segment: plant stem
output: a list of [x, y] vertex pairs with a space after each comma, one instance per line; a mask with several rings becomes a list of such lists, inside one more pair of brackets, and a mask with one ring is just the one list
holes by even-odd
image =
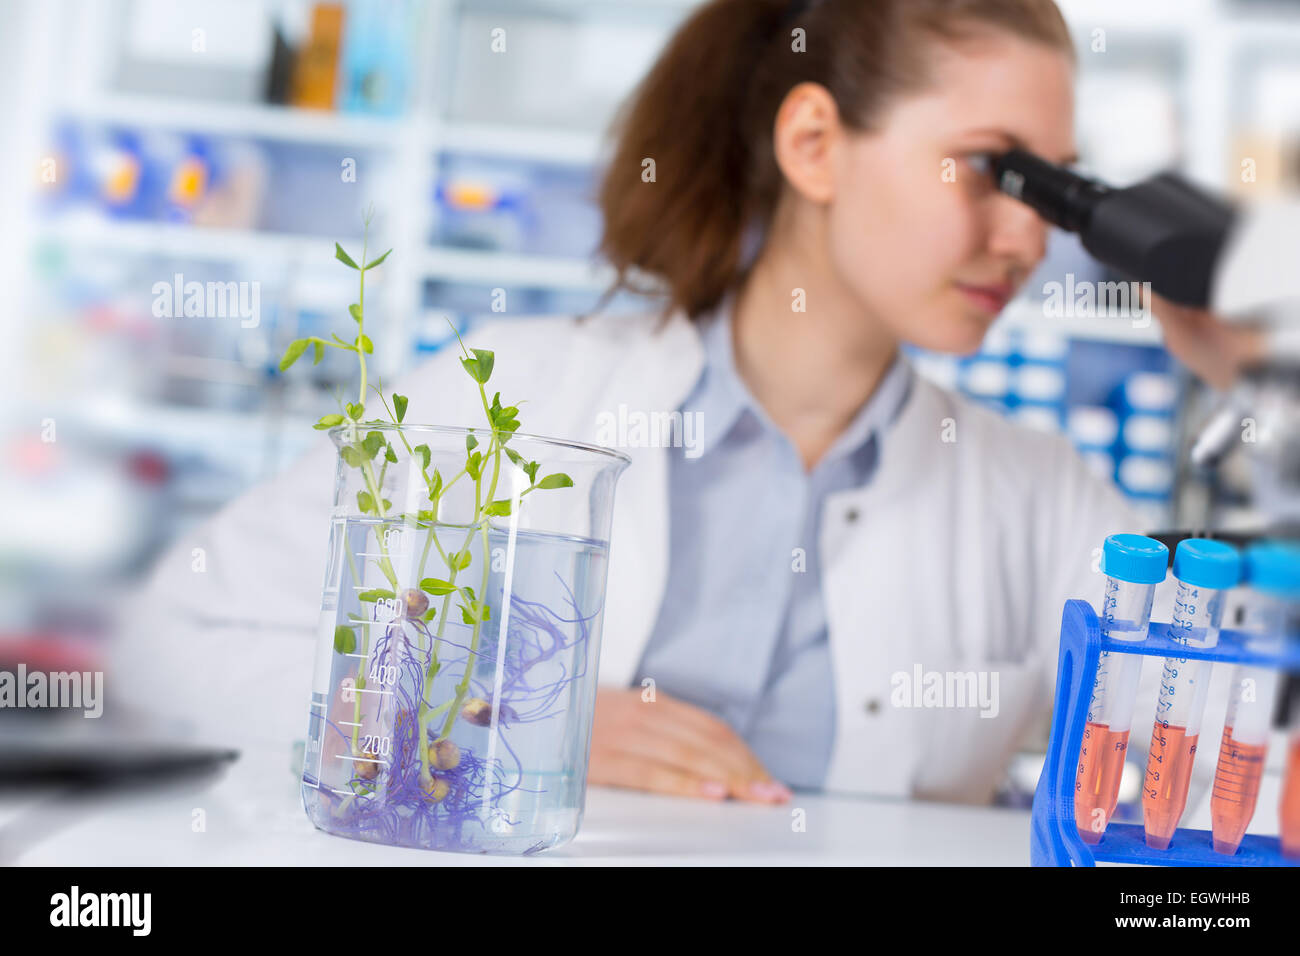
[[[478, 596], [482, 609], [475, 608], [475, 619], [465, 673], [456, 688], [455, 701], [439, 736], [439, 740], [446, 739], [453, 727], [467, 693], [481, 634], [484, 612], [487, 606], [487, 590], [490, 570], [489, 537], [489, 521], [487, 515], [482, 515], [481, 535], [483, 565], [480, 590]], [[488, 453], [493, 462], [493, 472], [485, 502], [481, 498], [481, 469], [475, 483], [475, 523], [477, 524], [484, 508], [493, 501], [500, 475], [500, 463], [503, 445], [500, 435], [494, 427]], [[491, 416], [484, 386], [480, 382], [479, 387], [481, 400], [486, 414], [491, 422]]]
[[358, 333], [357, 350], [360, 366], [360, 383], [358, 405], [364, 405], [367, 388], [367, 369], [364, 350], [361, 345], [361, 338], [364, 334], [364, 323], [365, 271], [368, 242], [368, 227], [363, 231], [363, 248], [359, 271], [360, 275], [360, 284], [358, 308]]

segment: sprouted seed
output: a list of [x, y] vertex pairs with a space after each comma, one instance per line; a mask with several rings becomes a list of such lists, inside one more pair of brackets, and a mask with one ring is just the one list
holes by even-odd
[[432, 802], [438, 803], [444, 800], [450, 791], [450, 786], [447, 781], [439, 777], [431, 777], [424, 786], [426, 796]]
[[420, 618], [426, 613], [429, 607], [429, 600], [427, 595], [419, 589], [409, 588], [402, 593], [406, 617], [410, 619]]
[[491, 705], [483, 698], [470, 698], [461, 709], [461, 716], [469, 722], [481, 727], [489, 727], [491, 720]]
[[452, 770], [459, 764], [461, 757], [459, 747], [451, 740], [437, 740], [430, 746], [428, 755], [430, 764], [438, 770]]
[[372, 780], [378, 775], [380, 767], [377, 761], [378, 755], [369, 750], [365, 750], [361, 752], [360, 756], [366, 759], [356, 761], [356, 772], [357, 776], [365, 780]]

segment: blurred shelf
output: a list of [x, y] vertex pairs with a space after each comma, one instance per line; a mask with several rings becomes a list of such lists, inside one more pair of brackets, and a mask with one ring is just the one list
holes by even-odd
[[[66, 220], [44, 224], [38, 234], [42, 240], [120, 253], [221, 262], [248, 260], [330, 264], [334, 257], [333, 241], [321, 238], [245, 230], [228, 230], [146, 222], [119, 222], [100, 220]], [[578, 259], [503, 253], [436, 246], [426, 247], [419, 257], [416, 274], [424, 278], [475, 284], [603, 291], [613, 279], [613, 270]]]
[[1046, 315], [1040, 305], [1029, 302], [1018, 301], [1010, 303], [996, 322], [997, 327], [1055, 333], [1070, 338], [1130, 345], [1161, 345], [1162, 337], [1159, 321], [1153, 316], [1145, 327], [1135, 327], [1132, 321], [1127, 319], [1096, 316], [1090, 317], [1056, 317]]
[[437, 121], [413, 116], [386, 118], [263, 104], [228, 104], [150, 96], [115, 94], [81, 104], [73, 104], [57, 111], [61, 116], [79, 121], [140, 129], [160, 129], [188, 133], [251, 138], [323, 145], [357, 145], [380, 149], [394, 149], [406, 139], [441, 150], [485, 155], [502, 156], [573, 165], [589, 165], [599, 158], [603, 138], [599, 132], [538, 127]]
[[305, 260], [326, 263], [334, 258], [334, 241], [319, 237], [234, 229], [223, 229], [144, 221], [69, 218], [47, 222], [38, 228], [39, 239], [77, 246], [140, 254], [213, 261], [237, 261], [245, 259]]
[[556, 130], [544, 127], [509, 126], [448, 122], [438, 132], [436, 144], [440, 150], [477, 155], [502, 156], [571, 165], [591, 165], [599, 160], [602, 149], [602, 137], [594, 132]]
[[538, 126], [470, 123], [409, 116], [387, 118], [264, 104], [233, 104], [144, 95], [111, 94], [83, 103], [68, 104], [56, 111], [59, 116], [81, 122], [140, 129], [158, 129], [187, 133], [274, 140], [322, 145], [355, 145], [392, 150], [405, 141], [414, 141], [418, 146], [456, 152], [527, 159], [571, 165], [588, 165], [598, 160], [604, 138], [598, 131], [562, 130]]
[[118, 439], [154, 443], [167, 447], [202, 448], [213, 452], [225, 450], [231, 438], [237, 437], [247, 440], [261, 440], [266, 428], [275, 423], [262, 411], [243, 412], [206, 407], [140, 403], [118, 396], [110, 399], [66, 409], [60, 414], [68, 421]]
[[140, 128], [151, 128], [218, 135], [244, 136], [306, 143], [364, 145], [379, 148], [391, 148], [404, 137], [422, 132], [422, 125], [408, 118], [386, 118], [263, 104], [230, 104], [153, 96], [111, 94], [82, 104], [72, 104], [58, 111], [61, 115], [79, 120]]
[[434, 247], [425, 252], [421, 260], [421, 272], [426, 278], [491, 286], [524, 286], [537, 288], [574, 289], [590, 291], [604, 291], [614, 279], [614, 271], [579, 259], [486, 252], [445, 247]]

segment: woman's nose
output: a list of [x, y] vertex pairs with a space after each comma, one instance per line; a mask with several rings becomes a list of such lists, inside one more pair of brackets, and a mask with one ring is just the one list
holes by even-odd
[[995, 257], [1014, 261], [1028, 273], [1042, 260], [1046, 252], [1048, 226], [1030, 207], [1006, 195], [999, 195], [992, 198], [988, 235], [989, 251]]

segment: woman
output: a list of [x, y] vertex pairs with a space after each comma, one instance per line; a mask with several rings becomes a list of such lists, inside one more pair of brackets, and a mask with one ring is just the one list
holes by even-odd
[[[611, 414], [679, 412], [702, 430], [679, 433], [679, 447], [635, 447], [617, 496], [591, 769], [591, 782], [714, 799], [786, 800], [792, 786], [979, 801], [992, 795], [1010, 755], [1049, 708], [1062, 602], [1099, 593], [1095, 559], [1105, 534], [1141, 528], [1114, 488], [1092, 478], [1063, 438], [1026, 431], [916, 377], [899, 352], [900, 343], [969, 354], [1044, 253], [1045, 227], [1029, 209], [995, 191], [976, 158], [1018, 145], [1058, 163], [1073, 158], [1072, 42], [1052, 0], [713, 0], [681, 26], [625, 113], [600, 197], [606, 225], [601, 250], [623, 275], [648, 274], [667, 292], [664, 315], [509, 321], [482, 327], [468, 344], [497, 350], [495, 387], [529, 401], [526, 431], [594, 442]], [[212, 613], [302, 635], [244, 658], [239, 684], [257, 707], [225, 718], [269, 738], [301, 734], [302, 698], [286, 692], [285, 674], [308, 678], [321, 568], [308, 556], [324, 545], [332, 448], [325, 441], [287, 474], [238, 501], [164, 559], [145, 604], [172, 627]], [[444, 354], [398, 383], [414, 409], [437, 409], [440, 422], [479, 419], [454, 357]], [[1206, 376], [1229, 378], [1241, 343], [1202, 315], [1177, 312], [1168, 339]], [[219, 698], [226, 680], [203, 676], [161, 689], [189, 702]], [[178, 673], [202, 651], [170, 635]], [[225, 653], [218, 628], [193, 636]], [[192, 573], [194, 548], [203, 548], [206, 573]]]

